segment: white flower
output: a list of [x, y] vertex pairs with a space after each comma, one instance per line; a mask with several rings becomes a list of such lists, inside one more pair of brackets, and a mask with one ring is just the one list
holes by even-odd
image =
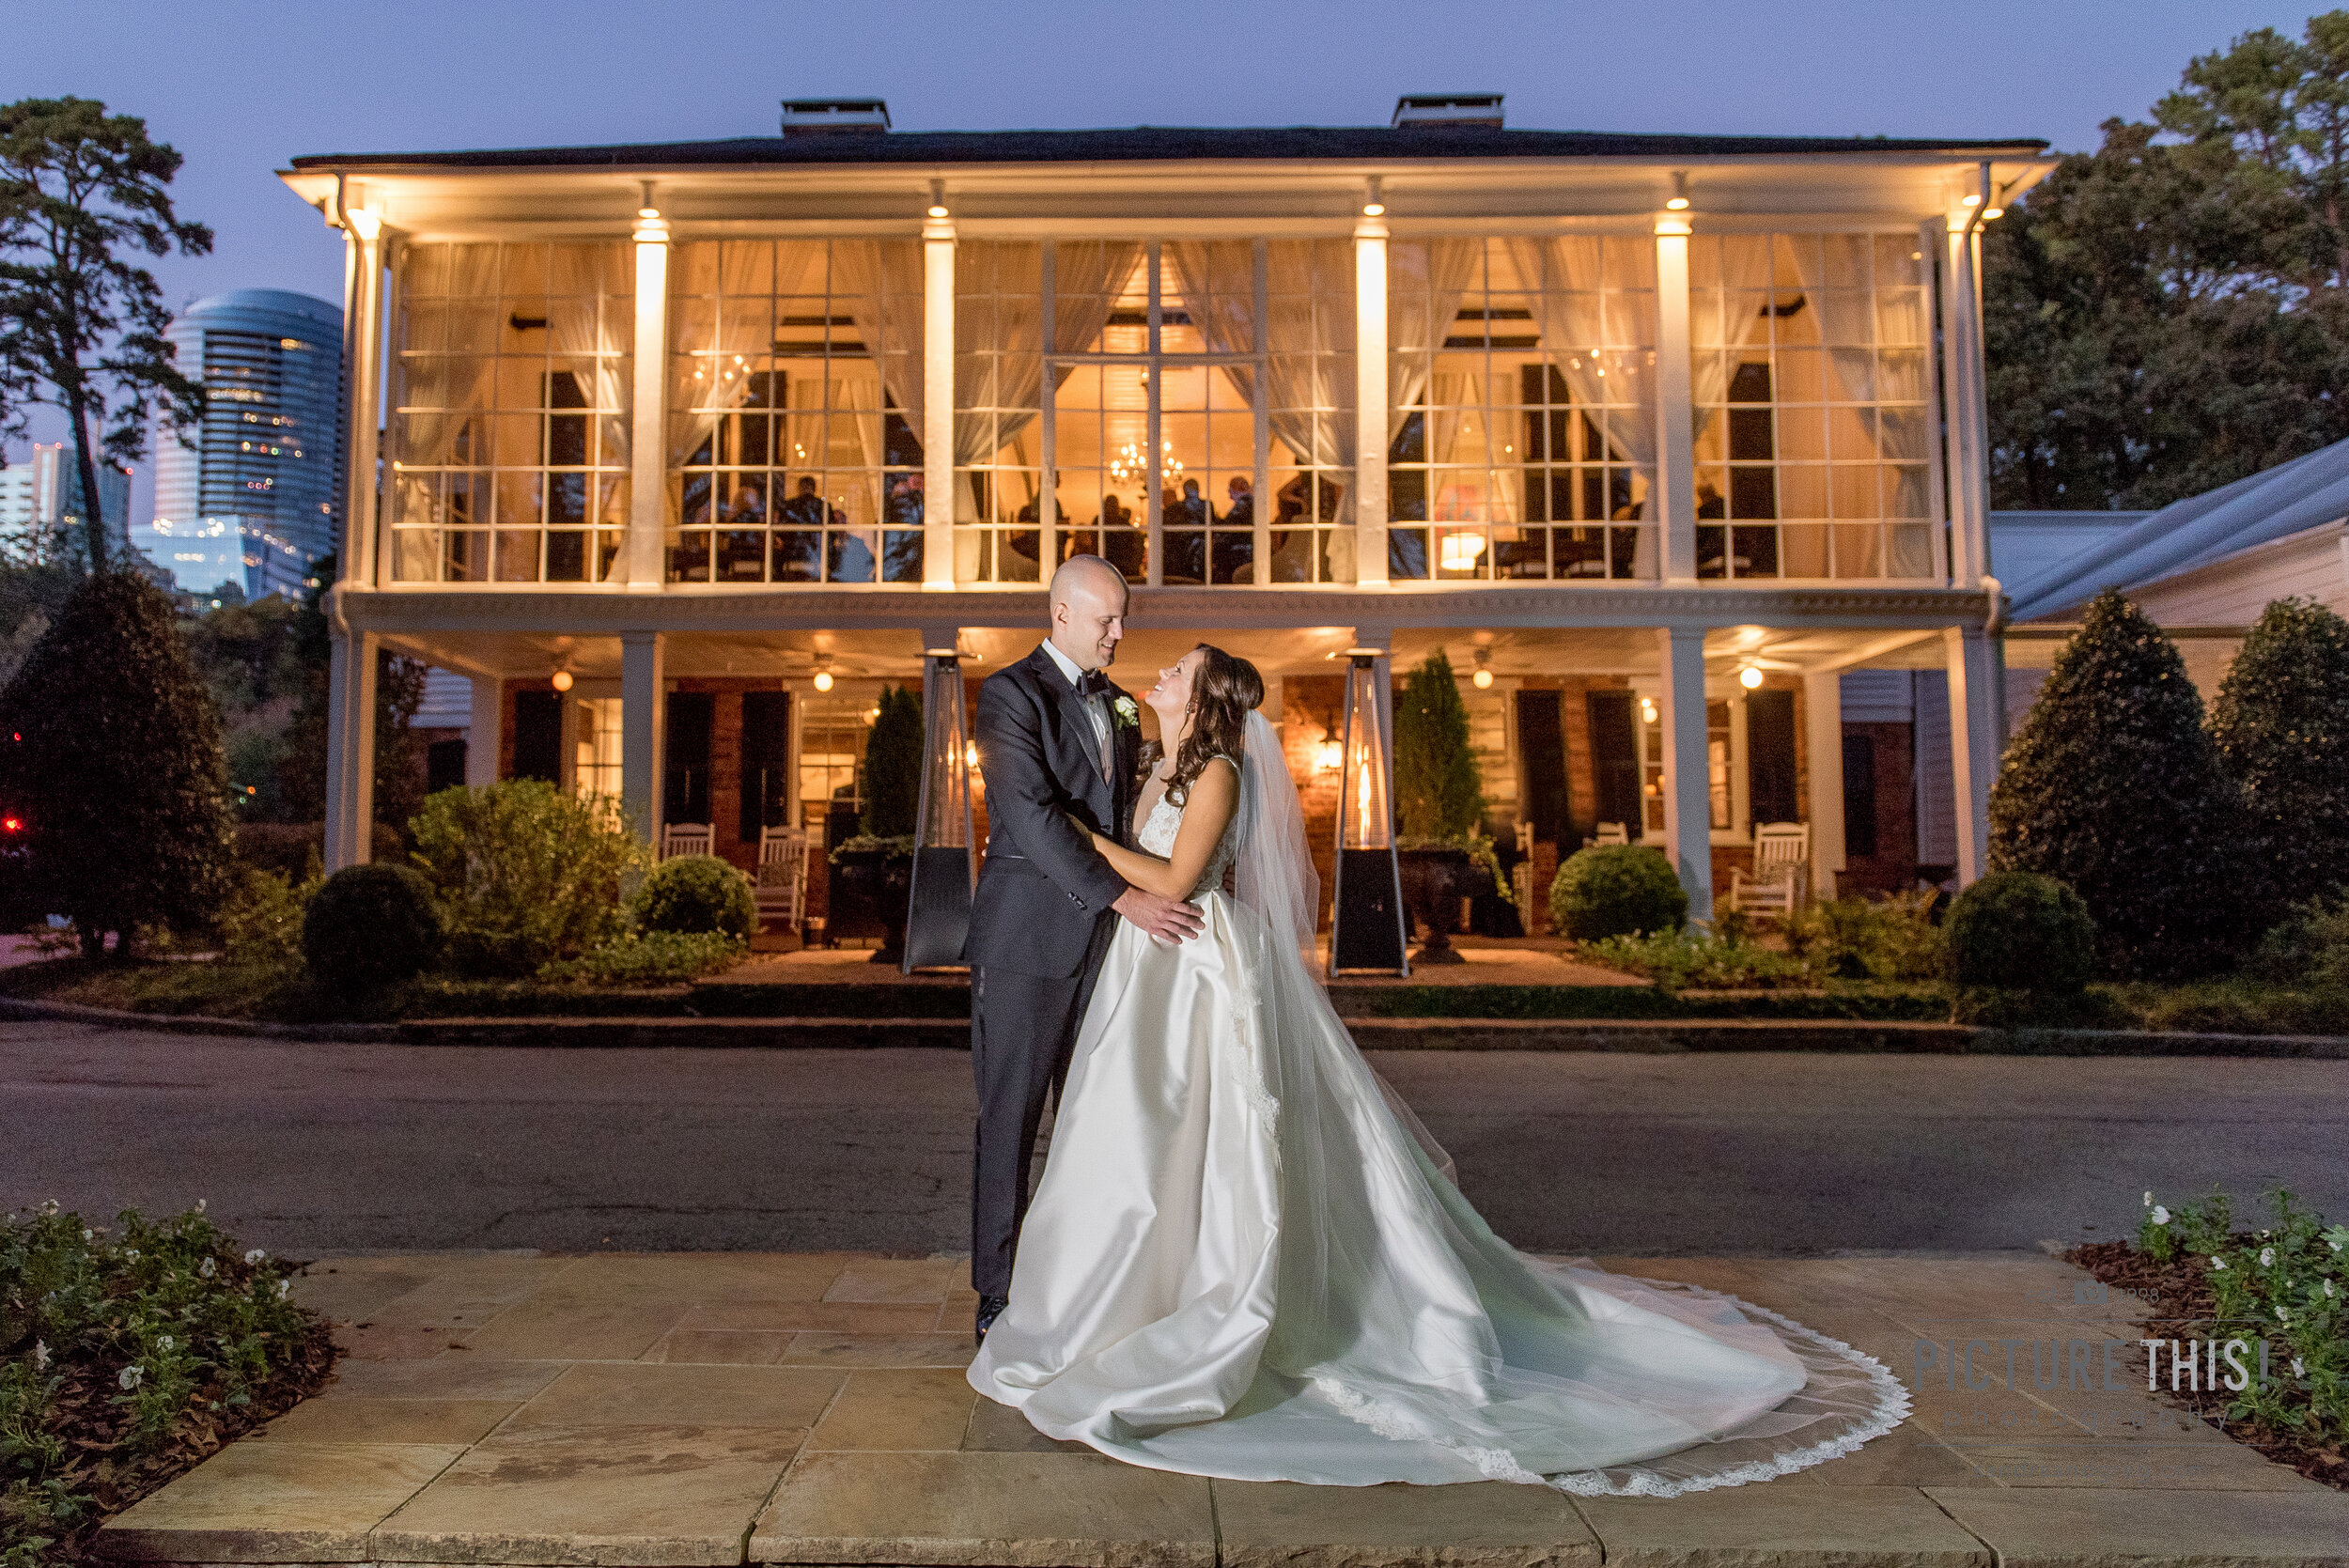
[[2165, 1225], [2170, 1222], [2170, 1216], [2165, 1205], [2155, 1204], [2152, 1209], [2150, 1218], [2155, 1225]]
[[2278, 1323], [2286, 1323], [2290, 1322], [2285, 1309], [2279, 1306], [2274, 1311]]
[[45, 1217], [52, 1217], [59, 1213], [59, 1205], [56, 1200], [53, 1199], [44, 1201], [40, 1207], [39, 1213]]
[[289, 1279], [281, 1277], [277, 1281], [276, 1290], [276, 1298], [282, 1301], [289, 1296], [290, 1284]]
[[144, 1370], [135, 1363], [125, 1367], [118, 1375], [119, 1386], [127, 1390], [135, 1390], [144, 1379]]
[[244, 1256], [244, 1261], [248, 1265], [257, 1265], [263, 1261], [267, 1255], [264, 1250], [257, 1249], [252, 1249]]
[[2273, 1267], [2276, 1255], [2273, 1248], [2263, 1248], [2259, 1255], [2260, 1264], [2263, 1267]]
[[88, 1243], [94, 1240], [94, 1232], [86, 1227], [81, 1233], [83, 1242]]
[[207, 1205], [206, 1200], [199, 1198], [194, 1202], [194, 1211], [200, 1215], [206, 1211]]
[[33, 1364], [37, 1372], [46, 1371], [51, 1360], [51, 1354], [44, 1341], [37, 1341], [32, 1355]]
[[159, 1336], [157, 1343], [161, 1350], [167, 1353], [175, 1348], [176, 1342], [173, 1336], [167, 1333]]
[[2211, 1260], [2211, 1266], [2216, 1270], [2224, 1271], [2229, 1267], [2223, 1257], [2214, 1256]]
[[2341, 1249], [2341, 1242], [2338, 1240], [2328, 1240], [2327, 1245], [2330, 1250], [2336, 1253], [2340, 1252]]
[[2145, 1206], [2150, 1207], [2153, 1203], [2153, 1195], [2152, 1190], [2148, 1189], [2144, 1192], [2142, 1202]]
[[1138, 708], [1132, 698], [1121, 695], [1113, 702], [1113, 708], [1121, 724], [1138, 725]]
[[127, 1262], [136, 1262], [141, 1255], [137, 1249], [125, 1249], [123, 1255]]
[[212, 1278], [216, 1271], [215, 1260], [209, 1255], [201, 1260], [198, 1268], [199, 1277], [208, 1279]]
[[2294, 1357], [2291, 1361], [2292, 1373], [2296, 1377], [2306, 1375], [2305, 1367], [2302, 1358], [2298, 1357]]
[[2336, 1294], [2333, 1282], [2329, 1280], [2325, 1280], [2322, 1283], [2323, 1294], [2329, 1298]]

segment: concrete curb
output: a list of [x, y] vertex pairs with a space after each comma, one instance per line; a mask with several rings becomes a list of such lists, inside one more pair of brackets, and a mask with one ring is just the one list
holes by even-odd
[[[2047, 1056], [2189, 1056], [2349, 1060], [2349, 1037], [2055, 1029], [1999, 1030], [1950, 1024], [1851, 1020], [1491, 1020], [1435, 1018], [1347, 1018], [1347, 1026], [1364, 1050], [1679, 1053], [1749, 1051]], [[954, 1018], [522, 1017], [420, 1019], [388, 1023], [282, 1024], [181, 1015], [143, 1015], [70, 1004], [0, 998], [0, 1018], [69, 1022], [169, 1032], [303, 1042], [464, 1047], [557, 1047], [572, 1048], [969, 1048], [969, 1022]]]

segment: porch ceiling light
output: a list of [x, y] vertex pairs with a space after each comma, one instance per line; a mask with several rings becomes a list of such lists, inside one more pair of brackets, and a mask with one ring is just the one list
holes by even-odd
[[1686, 171], [1674, 171], [1672, 175], [1673, 192], [1664, 204], [1667, 210], [1678, 212], [1688, 210], [1691, 205], [1688, 191], [1688, 177]]
[[1985, 221], [1993, 221], [2003, 217], [2003, 209], [1997, 206], [1992, 206], [1984, 209], [1983, 215]]
[[1651, 697], [1643, 695], [1640, 700], [1641, 722], [1652, 724], [1657, 722], [1658, 714], [1655, 700]]
[[813, 678], [813, 686], [817, 692], [829, 692], [833, 687], [833, 676], [827, 664], [818, 665]]
[[1383, 215], [1386, 210], [1383, 203], [1382, 181], [1378, 177], [1372, 177], [1367, 182], [1366, 199], [1361, 209], [1362, 215], [1368, 217], [1378, 217]]
[[575, 679], [568, 670], [558, 668], [552, 675], [551, 684], [556, 692], [567, 692], [572, 689]]
[[1758, 666], [1749, 664], [1740, 671], [1738, 677], [1740, 685], [1747, 690], [1758, 689], [1762, 685], [1764, 677], [1763, 673]]
[[1969, 193], [1960, 198], [1960, 205], [1969, 208], [1981, 205], [1982, 198], [1979, 194]]
[[1493, 685], [1494, 675], [1488, 666], [1489, 655], [1487, 651], [1480, 648], [1475, 655], [1475, 669], [1471, 678], [1473, 686], [1479, 690], [1487, 690]]
[[930, 183], [930, 202], [926, 210], [926, 216], [935, 219], [942, 219], [949, 216], [949, 210], [945, 204], [942, 180], [933, 179]]

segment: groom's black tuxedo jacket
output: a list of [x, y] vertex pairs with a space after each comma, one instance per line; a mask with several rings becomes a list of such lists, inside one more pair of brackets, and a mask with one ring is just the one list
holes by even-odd
[[[1111, 717], [1116, 762], [1111, 778], [1102, 777], [1097, 734], [1082, 698], [1041, 645], [1026, 659], [987, 678], [979, 691], [976, 732], [988, 822], [986, 861], [974, 896], [966, 956], [972, 964], [1042, 977], [1070, 977], [1083, 966], [1096, 929], [1128, 885], [1068, 818], [1070, 813], [1112, 839], [1125, 840], [1139, 748], [1139, 728]], [[1112, 685], [1108, 694], [1112, 703], [1126, 695]]]

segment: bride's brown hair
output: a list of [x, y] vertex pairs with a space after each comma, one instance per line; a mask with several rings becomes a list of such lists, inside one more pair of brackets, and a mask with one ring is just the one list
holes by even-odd
[[[1208, 762], [1220, 754], [1237, 762], [1242, 756], [1247, 714], [1260, 706], [1266, 694], [1262, 677], [1253, 663], [1203, 642], [1196, 647], [1206, 655], [1191, 684], [1190, 732], [1177, 747], [1174, 769], [1165, 788], [1165, 800], [1179, 806]], [[1162, 741], [1150, 741], [1143, 746], [1140, 764], [1146, 776], [1164, 755]]]

